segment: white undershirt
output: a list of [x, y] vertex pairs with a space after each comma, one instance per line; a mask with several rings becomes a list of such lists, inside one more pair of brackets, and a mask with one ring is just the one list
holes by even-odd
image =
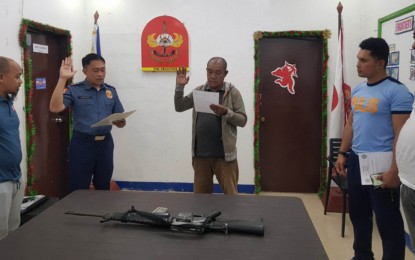
[[399, 171], [399, 176], [403, 184], [415, 190], [415, 110], [413, 110], [410, 117], [405, 124], [401, 130], [396, 147], [396, 158], [397, 164]]

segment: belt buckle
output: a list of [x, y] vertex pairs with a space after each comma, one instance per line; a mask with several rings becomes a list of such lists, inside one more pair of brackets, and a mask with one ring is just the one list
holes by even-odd
[[105, 135], [101, 135], [103, 136], [95, 136], [95, 141], [103, 141], [105, 139]]

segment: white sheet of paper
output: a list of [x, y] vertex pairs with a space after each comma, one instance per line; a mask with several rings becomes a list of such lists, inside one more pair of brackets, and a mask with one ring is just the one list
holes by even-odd
[[108, 125], [112, 125], [112, 122], [124, 119], [126, 118], [136, 111], [137, 110], [132, 110], [132, 111], [121, 113], [116, 113], [112, 114], [98, 122], [90, 126], [93, 127], [104, 126]]
[[370, 176], [373, 174], [382, 173], [390, 169], [393, 153], [391, 152], [370, 152], [366, 153], [359, 153], [359, 162], [360, 166], [361, 178], [362, 185], [371, 185], [373, 184]]
[[196, 111], [197, 112], [210, 113], [214, 114], [214, 112], [208, 107], [212, 104], [219, 104], [219, 93], [217, 92], [212, 92], [195, 90], [193, 92], [194, 107]]

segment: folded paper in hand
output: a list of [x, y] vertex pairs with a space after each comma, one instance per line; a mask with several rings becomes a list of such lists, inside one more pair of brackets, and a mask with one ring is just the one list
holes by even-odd
[[363, 153], [359, 153], [359, 162], [361, 178], [361, 185], [372, 185], [374, 184], [373, 180], [372, 175], [382, 173], [389, 170], [391, 166], [393, 156], [393, 152], [365, 152]]
[[126, 118], [136, 111], [136, 110], [131, 111], [122, 113], [116, 113], [112, 114], [98, 122], [90, 126], [93, 127], [97, 127], [101, 126], [112, 125], [113, 122], [116, 121], [122, 120]]

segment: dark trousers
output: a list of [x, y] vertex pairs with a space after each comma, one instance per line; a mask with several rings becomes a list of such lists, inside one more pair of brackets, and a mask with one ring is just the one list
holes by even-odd
[[405, 256], [405, 237], [403, 221], [400, 210], [400, 188], [391, 190], [376, 189], [371, 185], [361, 185], [361, 179], [359, 161], [358, 155], [351, 151], [348, 160], [349, 204], [350, 219], [353, 225], [354, 233], [354, 242], [353, 246], [355, 253], [355, 259], [373, 259], [372, 244], [373, 216], [373, 212], [375, 213], [376, 221], [382, 241], [383, 251], [383, 259], [403, 260]]
[[109, 190], [114, 167], [113, 164], [113, 157], [114, 143], [111, 134], [105, 135], [105, 140], [96, 140], [95, 136], [81, 133], [74, 131], [71, 141], [69, 149], [70, 182], [70, 192], [79, 189], [89, 189], [90, 187], [91, 179], [95, 189], [100, 190]]

